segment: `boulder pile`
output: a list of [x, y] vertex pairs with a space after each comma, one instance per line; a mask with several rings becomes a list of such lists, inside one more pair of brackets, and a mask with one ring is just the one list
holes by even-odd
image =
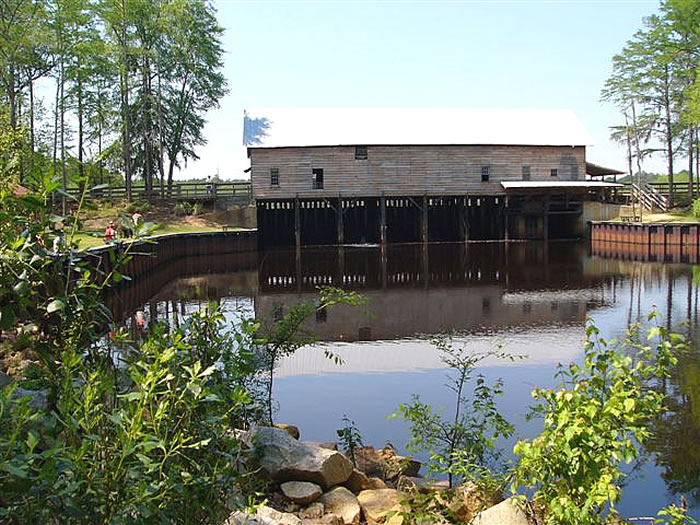
[[[230, 515], [224, 525], [345, 525], [376, 524], [401, 525], [404, 521], [402, 514], [409, 511], [407, 504], [410, 493], [445, 490], [444, 484], [427, 482], [419, 476], [420, 462], [410, 458], [397, 455], [390, 445], [380, 450], [367, 446], [353, 450], [354, 463], [338, 450], [334, 443], [316, 443], [299, 441], [299, 430], [291, 425], [280, 425], [273, 427], [255, 427], [243, 437], [243, 441], [255, 449], [260, 472], [270, 481], [271, 492], [266, 505], [258, 507], [254, 515], [238, 511]], [[531, 525], [525, 513], [512, 500], [487, 502], [497, 504], [477, 514], [486, 502], [476, 494], [473, 486], [465, 485], [452, 492], [448, 506], [460, 522], [470, 522], [481, 525]], [[434, 523], [446, 523], [442, 518]]]

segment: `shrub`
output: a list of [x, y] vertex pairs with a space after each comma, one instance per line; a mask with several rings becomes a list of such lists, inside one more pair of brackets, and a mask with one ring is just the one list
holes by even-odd
[[[502, 394], [502, 381], [498, 380], [492, 387], [488, 385], [484, 376], [480, 374], [473, 378], [474, 371], [480, 362], [490, 357], [513, 358], [510, 355], [497, 349], [484, 352], [472, 353], [465, 346], [455, 347], [450, 337], [443, 336], [434, 341], [441, 353], [441, 359], [452, 371], [447, 387], [455, 393], [455, 405], [451, 419], [445, 419], [431, 406], [422, 402], [418, 396], [414, 395], [411, 403], [401, 405], [396, 413], [389, 417], [400, 417], [410, 423], [410, 438], [406, 448], [413, 453], [426, 452], [429, 458], [426, 465], [430, 473], [447, 473], [451, 488], [455, 478], [469, 479], [469, 472], [477, 472], [463, 466], [494, 464], [501, 456], [495, 445], [500, 438], [511, 436], [514, 427], [497, 411], [495, 399]], [[465, 388], [473, 383], [473, 394], [469, 398], [465, 393]]]
[[692, 212], [693, 216], [700, 219], [700, 198], [696, 199], [694, 199], [692, 203]]
[[607, 341], [599, 337], [599, 330], [589, 323], [586, 329], [585, 357], [582, 364], [571, 364], [558, 372], [561, 382], [556, 389], [535, 389], [531, 395], [538, 401], [533, 413], [544, 417], [544, 429], [536, 439], [519, 441], [513, 451], [521, 458], [515, 473], [514, 489], [520, 486], [533, 488], [536, 507], [544, 509], [547, 524], [590, 525], [600, 523], [606, 507], [613, 511], [620, 494], [619, 483], [622, 476], [619, 466], [622, 461], [631, 462], [638, 454], [637, 444], [644, 444], [649, 436], [647, 424], [662, 412], [664, 394], [649, 387], [652, 380], [665, 378], [669, 368], [675, 361], [674, 353], [684, 346], [682, 336], [668, 334], [661, 325], [649, 329], [648, 340], [655, 342], [653, 347], [639, 343], [639, 327], [632, 327], [625, 342]]

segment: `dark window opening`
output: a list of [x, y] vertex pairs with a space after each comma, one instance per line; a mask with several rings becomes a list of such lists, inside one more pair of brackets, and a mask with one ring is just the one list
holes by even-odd
[[491, 302], [489, 298], [482, 298], [482, 313], [486, 314], [490, 313], [491, 309]]
[[317, 309], [315, 314], [316, 318], [317, 323], [325, 323], [327, 320], [327, 309], [325, 308], [320, 308], [322, 309]]
[[572, 180], [577, 180], [578, 178], [579, 171], [578, 170], [578, 165], [573, 164], [571, 168], [571, 174]]
[[558, 175], [558, 169], [556, 168], [550, 170], [550, 175], [553, 177], [557, 177]]
[[315, 168], [317, 169], [312, 169], [312, 189], [324, 189], [324, 170], [320, 168]]
[[522, 166], [522, 180], [525, 181], [530, 181], [531, 179], [531, 173], [530, 166]]
[[366, 160], [368, 157], [368, 153], [367, 146], [356, 146], [355, 149], [355, 159], [358, 160]]
[[270, 171], [270, 185], [273, 186], [279, 186], [279, 169], [277, 168], [271, 168]]
[[490, 166], [482, 166], [481, 169], [481, 181], [484, 182], [488, 182], [490, 177]]

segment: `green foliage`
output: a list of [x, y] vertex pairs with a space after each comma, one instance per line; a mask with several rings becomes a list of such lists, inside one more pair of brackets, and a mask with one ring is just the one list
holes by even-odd
[[133, 201], [126, 204], [125, 210], [127, 213], [132, 214], [136, 212], [147, 213], [152, 210], [151, 204], [147, 201]]
[[[181, 328], [170, 331], [156, 325], [140, 348], [134, 348], [122, 335], [88, 359], [68, 349], [62, 354], [56, 410], [31, 410], [26, 401], [12, 396], [12, 386], [0, 395], [0, 483], [2, 487], [0, 520], [12, 523], [40, 523], [61, 515], [61, 522], [131, 523], [136, 522], [178, 523], [221, 523], [233, 498], [245, 493], [246, 478], [242, 475], [243, 454], [230, 429], [242, 424], [241, 418], [251, 399], [239, 381], [251, 371], [245, 350], [233, 351], [230, 338], [222, 332], [223, 315], [216, 311], [202, 311]], [[117, 355], [123, 362], [122, 368], [110, 366]]]
[[362, 437], [361, 433], [356, 426], [354, 421], [350, 420], [345, 414], [342, 419], [344, 426], [336, 430], [336, 432], [340, 441], [342, 450], [347, 454], [349, 453], [352, 464], [357, 467], [355, 455], [356, 448], [363, 446]]
[[676, 359], [673, 354], [685, 345], [682, 336], [667, 333], [664, 327], [656, 325], [648, 331], [649, 346], [639, 342], [639, 326], [632, 327], [625, 342], [607, 341], [599, 337], [598, 329], [589, 323], [586, 329], [585, 357], [582, 364], [573, 363], [559, 371], [560, 385], [554, 389], [535, 389], [531, 395], [539, 402], [533, 409], [533, 413], [544, 417], [544, 429], [536, 439], [519, 441], [513, 450], [520, 458], [515, 474], [514, 488], [523, 486], [535, 489], [535, 505], [544, 507], [548, 524], [586, 525], [600, 523], [602, 514], [608, 506], [612, 511], [619, 498], [620, 464], [634, 460], [638, 452], [637, 445], [645, 443], [649, 436], [648, 423], [662, 412], [664, 395], [650, 387], [653, 380], [665, 378]]
[[[480, 374], [473, 377], [477, 364], [488, 358], [512, 358], [512, 356], [497, 349], [473, 353], [465, 346], [455, 347], [451, 338], [444, 336], [434, 341], [441, 354], [441, 360], [452, 370], [447, 387], [455, 393], [454, 413], [451, 420], [446, 420], [431, 406], [422, 402], [418, 396], [414, 395], [411, 403], [401, 405], [392, 417], [400, 417], [410, 423], [410, 439], [406, 446], [411, 453], [427, 452], [429, 459], [426, 465], [430, 473], [447, 473], [451, 488], [456, 477], [463, 479], [471, 471], [463, 465], [491, 465], [498, 461], [501, 453], [495, 448], [498, 439], [511, 436], [514, 429], [497, 410], [496, 397], [502, 395], [502, 381], [498, 379], [492, 387], [488, 385], [484, 376]], [[473, 382], [473, 392], [470, 398], [464, 394], [465, 387]]]
[[695, 218], [699, 218], [700, 220], [700, 199], [695, 199], [692, 204], [692, 214]]
[[683, 506], [678, 506], [674, 504], [671, 504], [660, 510], [657, 514], [658, 518], [653, 523], [662, 523], [668, 525], [691, 525], [697, 523], [697, 521], [687, 514], [687, 509]]
[[178, 201], [175, 207], [175, 214], [181, 216], [188, 215], [192, 215], [192, 204], [187, 201]]
[[[282, 310], [282, 305], [278, 305], [273, 313], [273, 318], [266, 320], [260, 331], [257, 339], [253, 342], [264, 362], [268, 375], [267, 399], [268, 411], [268, 422], [273, 425], [273, 391], [274, 371], [282, 358], [292, 355], [301, 347], [315, 343], [316, 339], [313, 333], [304, 326], [307, 320], [317, 312], [339, 305], [356, 306], [366, 303], [366, 298], [354, 291], [346, 291], [332, 286], [318, 286], [319, 298], [314, 301], [306, 301], [295, 305], [285, 314]], [[339, 364], [342, 360], [330, 351], [325, 350], [325, 356]]]

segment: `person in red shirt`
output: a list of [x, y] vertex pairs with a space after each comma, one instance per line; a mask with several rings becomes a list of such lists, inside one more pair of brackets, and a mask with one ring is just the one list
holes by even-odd
[[117, 231], [114, 226], [114, 222], [110, 222], [108, 226], [105, 230], [104, 237], [105, 242], [108, 242], [113, 241], [116, 239]]

